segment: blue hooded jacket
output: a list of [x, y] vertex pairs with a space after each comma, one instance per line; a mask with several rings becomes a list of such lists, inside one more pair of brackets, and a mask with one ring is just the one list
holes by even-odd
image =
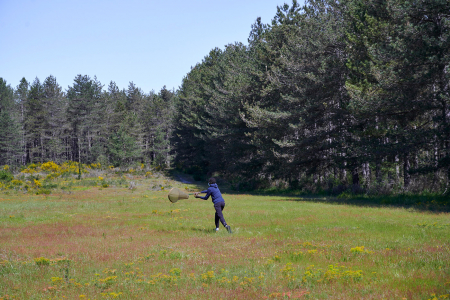
[[198, 197], [204, 200], [207, 200], [211, 195], [212, 201], [214, 204], [222, 202], [226, 202], [225, 201], [222, 196], [217, 184], [215, 182], [214, 184], [210, 184], [210, 187], [206, 190], [199, 193], [205, 193], [207, 194], [203, 197]]

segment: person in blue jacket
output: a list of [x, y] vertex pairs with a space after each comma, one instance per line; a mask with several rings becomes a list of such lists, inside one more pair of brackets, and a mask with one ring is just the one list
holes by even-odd
[[[214, 177], [210, 178], [208, 183], [209, 187], [208, 189], [200, 192], [195, 192], [195, 198], [199, 198], [205, 200], [206, 200], [211, 196], [214, 207], [216, 212], [215, 215], [215, 219], [216, 231], [220, 230], [219, 229], [219, 220], [229, 233], [232, 233], [231, 228], [226, 222], [223, 215], [222, 211], [224, 210], [225, 205], [225, 201], [222, 196]], [[207, 193], [204, 197], [199, 196], [200, 193]]]

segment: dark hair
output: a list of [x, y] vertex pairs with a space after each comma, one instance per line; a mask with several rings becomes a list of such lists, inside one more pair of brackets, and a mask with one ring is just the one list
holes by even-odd
[[215, 184], [216, 183], [216, 179], [213, 177], [212, 176], [209, 180], [209, 184]]

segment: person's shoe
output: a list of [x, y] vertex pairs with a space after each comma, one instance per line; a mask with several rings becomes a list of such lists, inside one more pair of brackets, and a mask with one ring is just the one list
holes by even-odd
[[216, 228], [215, 230], [216, 232], [219, 231], [219, 228]]
[[229, 234], [230, 233], [231, 235], [232, 232], [231, 227], [228, 225], [226, 225], [226, 228]]

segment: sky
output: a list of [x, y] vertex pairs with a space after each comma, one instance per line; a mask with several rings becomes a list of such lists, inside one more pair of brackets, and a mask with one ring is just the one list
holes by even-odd
[[0, 0], [0, 76], [15, 88], [24, 76], [31, 83], [37, 77], [42, 83], [50, 74], [55, 77], [64, 90], [73, 85], [74, 78], [79, 74], [97, 78], [106, 89], [110, 81], [114, 81], [120, 89], [127, 88], [131, 81], [145, 93], [152, 91], [158, 92], [164, 85], [169, 89], [178, 89], [184, 76], [215, 47], [223, 49], [226, 44], [241, 42], [246, 44], [251, 28], [257, 17], [261, 17], [263, 23], [270, 23], [276, 12], [277, 7], [286, 3], [291, 4], [291, 0], [198, 0], [152, 1], [128, 0], [124, 1], [108, 0]]

